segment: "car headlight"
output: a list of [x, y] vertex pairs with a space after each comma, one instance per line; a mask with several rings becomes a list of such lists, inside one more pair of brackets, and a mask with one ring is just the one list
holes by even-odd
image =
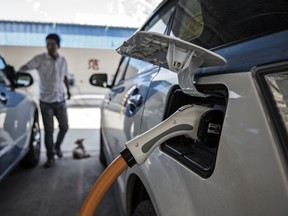
[[288, 62], [276, 64], [270, 67], [266, 67], [260, 68], [255, 71], [256, 77], [257, 82], [259, 86], [269, 111], [271, 115], [271, 120], [273, 121], [276, 131], [281, 142], [287, 157], [288, 157], [288, 147], [287, 143], [288, 137]]

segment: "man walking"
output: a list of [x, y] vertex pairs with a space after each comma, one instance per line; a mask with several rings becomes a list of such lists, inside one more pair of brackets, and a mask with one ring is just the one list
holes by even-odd
[[[46, 38], [46, 43], [47, 53], [44, 53], [37, 55], [19, 69], [19, 71], [28, 71], [34, 69], [38, 71], [40, 82], [40, 107], [44, 126], [45, 136], [44, 135], [45, 145], [47, 152], [47, 160], [43, 167], [47, 168], [53, 166], [55, 161], [54, 156], [55, 152], [60, 159], [63, 155], [61, 150], [61, 146], [68, 128], [68, 120], [66, 107], [64, 86], [66, 87], [67, 99], [70, 99], [70, 94], [68, 78], [68, 69], [66, 59], [57, 52], [60, 47], [60, 37], [56, 34], [49, 34]], [[59, 132], [55, 144], [53, 138], [54, 127], [53, 120], [54, 115], [59, 123]]]

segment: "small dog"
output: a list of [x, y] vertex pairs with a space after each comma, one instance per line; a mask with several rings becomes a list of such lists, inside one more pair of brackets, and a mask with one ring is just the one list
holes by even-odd
[[90, 157], [90, 155], [86, 153], [86, 151], [83, 143], [84, 139], [77, 139], [75, 143], [77, 145], [78, 145], [73, 151], [73, 158], [76, 159], [81, 159], [85, 158]]

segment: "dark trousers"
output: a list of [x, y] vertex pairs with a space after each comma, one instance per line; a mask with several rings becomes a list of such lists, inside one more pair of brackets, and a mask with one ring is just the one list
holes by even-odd
[[[59, 148], [63, 141], [66, 133], [68, 130], [68, 121], [66, 105], [65, 101], [61, 102], [49, 103], [41, 102], [40, 100], [40, 106], [44, 127], [45, 136], [44, 134], [45, 145], [47, 152], [47, 158], [49, 159], [53, 159], [54, 157], [54, 148]], [[58, 122], [59, 126], [59, 132], [56, 139], [55, 146], [53, 140], [54, 124], [53, 117], [55, 116]]]

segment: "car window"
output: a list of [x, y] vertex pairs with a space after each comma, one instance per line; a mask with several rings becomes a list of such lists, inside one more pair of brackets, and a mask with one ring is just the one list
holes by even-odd
[[182, 0], [178, 3], [170, 35], [172, 35], [181, 38], [181, 39], [186, 41], [190, 41], [200, 36], [203, 31], [203, 19], [200, 2], [197, 0]]
[[143, 61], [132, 58], [130, 58], [129, 62], [125, 75], [124, 79], [128, 79], [136, 75], [146, 71], [154, 65]]
[[[171, 20], [175, 6], [175, 4], [176, 0], [172, 0], [174, 1], [169, 1], [161, 10], [157, 12], [155, 16], [150, 19], [141, 30], [146, 31], [151, 31], [160, 33], [164, 33], [166, 32], [168, 23], [173, 20]], [[117, 73], [116, 82], [114, 83], [118, 84], [121, 80], [125, 80], [130, 78], [138, 74], [148, 70], [150, 68], [154, 65], [143, 61], [131, 58], [129, 60], [128, 67], [127, 64], [128, 58], [125, 58], [125, 59], [121, 66], [122, 74], [120, 70], [118, 74]], [[123, 70], [125, 70], [125, 74], [123, 74]]]
[[242, 1], [236, 4], [229, 0], [180, 0], [177, 5], [175, 14], [170, 34], [171, 36], [175, 36], [190, 42], [209, 49], [255, 37], [286, 29], [288, 28], [288, 22], [284, 22], [283, 20], [288, 20], [288, 1], [256, 0], [250, 0]]
[[167, 25], [170, 21], [174, 11], [175, 5], [175, 0], [171, 1], [170, 1], [162, 8], [156, 13], [142, 29], [144, 31], [150, 31], [154, 32], [163, 33], [166, 31]]
[[127, 66], [128, 62], [129, 62], [129, 58], [127, 57], [123, 57], [123, 59], [121, 59], [119, 69], [116, 75], [115, 81], [115, 85], [118, 85], [121, 80], [123, 80], [124, 76]]

